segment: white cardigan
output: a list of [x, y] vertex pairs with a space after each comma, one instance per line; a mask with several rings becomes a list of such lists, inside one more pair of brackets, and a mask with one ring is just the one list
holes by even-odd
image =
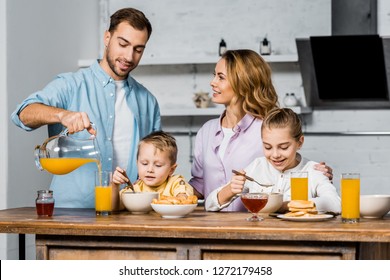
[[[295, 171], [308, 171], [309, 192], [308, 196], [311, 201], [315, 202], [316, 206], [319, 211], [331, 211], [337, 213], [341, 213], [341, 201], [335, 187], [323, 173], [314, 169], [314, 165], [318, 163], [301, 157], [301, 155], [297, 153], [297, 160], [301, 162], [294, 168], [281, 172], [273, 167], [264, 156], [256, 159], [244, 169], [247, 175], [255, 179], [256, 181], [267, 184], [269, 183], [274, 184], [273, 188], [262, 188], [255, 183], [248, 180], [247, 179], [244, 186], [254, 190], [268, 193], [273, 192], [279, 192], [284, 194], [283, 201], [291, 201], [290, 180], [290, 172]], [[229, 202], [223, 205], [219, 205], [217, 197], [218, 193], [225, 185], [216, 189], [206, 198], [205, 207], [207, 211], [218, 211], [226, 207], [234, 200], [239, 196], [233, 197]]]

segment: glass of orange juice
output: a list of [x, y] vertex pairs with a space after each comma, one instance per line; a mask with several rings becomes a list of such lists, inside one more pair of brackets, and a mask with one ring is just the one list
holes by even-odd
[[96, 215], [100, 215], [105, 216], [110, 215], [112, 210], [112, 172], [108, 171], [95, 171], [95, 205]]
[[308, 172], [306, 171], [302, 171], [298, 172], [291, 172], [290, 182], [291, 184], [291, 200], [308, 200]]
[[341, 173], [341, 200], [342, 212], [341, 214], [342, 222], [347, 223], [355, 223], [359, 222], [360, 214], [360, 173]]

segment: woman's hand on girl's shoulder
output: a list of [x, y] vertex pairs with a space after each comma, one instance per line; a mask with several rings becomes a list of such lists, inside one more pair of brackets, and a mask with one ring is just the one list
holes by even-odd
[[319, 171], [323, 172], [324, 175], [328, 177], [331, 182], [333, 179], [333, 171], [331, 167], [326, 165], [326, 163], [325, 162], [321, 162], [315, 165], [314, 164], [314, 168]]

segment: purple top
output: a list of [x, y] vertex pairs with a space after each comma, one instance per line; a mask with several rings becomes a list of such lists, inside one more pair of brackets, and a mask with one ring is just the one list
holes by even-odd
[[[261, 137], [261, 128], [262, 120], [247, 114], [242, 119], [232, 130], [236, 132], [231, 138], [222, 161], [218, 155], [218, 151], [224, 136], [221, 125], [221, 119], [225, 113], [224, 113], [217, 119], [213, 119], [206, 122], [198, 132], [196, 138], [194, 150], [194, 159], [191, 170], [192, 178], [189, 182], [194, 188], [206, 198], [213, 190], [226, 184], [231, 180], [232, 174], [232, 169], [240, 170], [248, 166], [255, 158], [263, 156], [263, 147]], [[236, 199], [235, 201], [221, 211], [247, 211], [242, 204], [240, 199]]]

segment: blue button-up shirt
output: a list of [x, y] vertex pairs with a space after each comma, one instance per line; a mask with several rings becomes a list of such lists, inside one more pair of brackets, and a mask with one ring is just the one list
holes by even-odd
[[[17, 106], [16, 110], [12, 113], [11, 118], [16, 125], [27, 131], [34, 130], [22, 123], [19, 118], [19, 113], [28, 105], [34, 103], [40, 103], [72, 111], [86, 112], [97, 129], [97, 141], [101, 156], [102, 169], [111, 171], [116, 168], [112, 166], [113, 152], [113, 146], [112, 139], [115, 116], [115, 82], [100, 66], [97, 60], [91, 67], [80, 70], [74, 73], [67, 73], [59, 75], [42, 90], [34, 93]], [[134, 119], [128, 121], [134, 123], [134, 131], [133, 140], [130, 144], [130, 150], [128, 166], [126, 171], [131, 180], [135, 181], [137, 177], [136, 155], [139, 140], [151, 132], [161, 129], [160, 111], [156, 98], [143, 86], [129, 75], [125, 89], [127, 104], [134, 115]], [[56, 207], [64, 207], [94, 208], [95, 203], [94, 198], [95, 172], [98, 166], [94, 163], [84, 165], [67, 175], [54, 175], [51, 185], [54, 193]], [[65, 128], [59, 124], [48, 125], [49, 136], [57, 135]], [[79, 134], [85, 134], [88, 132], [84, 131]]]

